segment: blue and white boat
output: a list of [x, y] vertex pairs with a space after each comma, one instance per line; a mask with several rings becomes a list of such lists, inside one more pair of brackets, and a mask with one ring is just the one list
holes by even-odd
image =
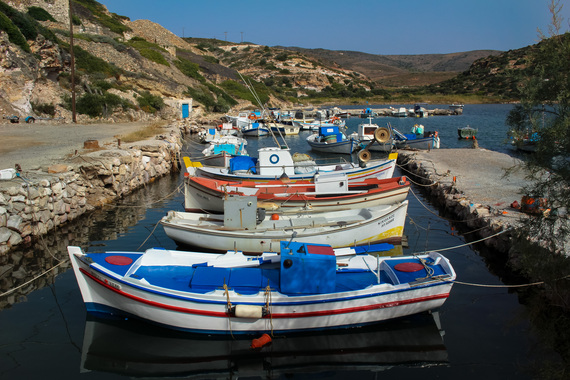
[[129, 252], [85, 253], [80, 247], [68, 246], [69, 256], [87, 311], [95, 316], [135, 318], [172, 329], [208, 334], [234, 334], [285, 333], [360, 326], [428, 311], [440, 307], [448, 297], [456, 275], [449, 261], [442, 254], [432, 253], [410, 257], [383, 257], [368, 254], [367, 249], [357, 250], [345, 247], [347, 256], [338, 257], [339, 252], [326, 245], [291, 242], [281, 242], [281, 254], [269, 253], [253, 257], [232, 250], [223, 255], [213, 255], [208, 253], [150, 249], [143, 253]]
[[357, 150], [359, 143], [356, 135], [347, 136], [342, 132], [340, 131], [338, 126], [328, 126], [326, 127], [319, 127], [318, 133], [314, 133], [307, 137], [306, 139], [312, 150], [321, 152], [343, 154], [351, 154]]
[[349, 181], [376, 177], [380, 179], [391, 178], [393, 175], [397, 158], [397, 153], [391, 153], [386, 160], [372, 160], [365, 162], [346, 162], [323, 165], [317, 165], [313, 160], [297, 160], [296, 155], [292, 155], [289, 149], [277, 147], [266, 147], [258, 149], [258, 157], [238, 157], [240, 165], [234, 165], [230, 163], [230, 167], [222, 167], [204, 166], [200, 161], [192, 161], [187, 157], [183, 157], [188, 175], [194, 175], [217, 179], [230, 180], [244, 180], [269, 181], [285, 177], [292, 181], [299, 180], [312, 180], [316, 173], [329, 172], [334, 172], [347, 175]]
[[412, 133], [406, 134], [402, 133], [395, 128], [391, 128], [393, 137], [394, 146], [398, 149], [416, 149], [423, 150], [440, 149], [440, 139], [437, 131], [424, 131], [423, 125], [416, 124], [412, 129]]
[[241, 132], [242, 136], [247, 137], [258, 137], [265, 136], [269, 134], [269, 130], [265, 125], [264, 123], [257, 122], [253, 122], [247, 124], [242, 127], [241, 128]]
[[211, 166], [228, 167], [231, 159], [237, 156], [249, 156], [246, 149], [247, 143], [246, 139], [235, 136], [222, 136], [215, 140], [211, 141], [207, 147], [201, 152], [204, 156], [201, 160], [202, 163]]

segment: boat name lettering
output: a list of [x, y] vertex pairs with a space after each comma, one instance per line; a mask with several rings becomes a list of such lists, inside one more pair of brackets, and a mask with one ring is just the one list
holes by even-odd
[[393, 215], [391, 215], [386, 218], [382, 219], [379, 221], [380, 227], [385, 227], [385, 226], [394, 222], [395, 216]]
[[91, 269], [90, 274], [98, 280], [116, 289], [121, 290], [121, 285], [118, 284], [111, 281], [110, 281], [103, 276], [96, 272], [92, 270]]

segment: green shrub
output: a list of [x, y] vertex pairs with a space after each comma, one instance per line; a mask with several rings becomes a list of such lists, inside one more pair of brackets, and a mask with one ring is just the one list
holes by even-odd
[[[108, 77], [115, 76], [121, 73], [121, 70], [114, 65], [107, 62], [100, 58], [94, 56], [85, 50], [78, 46], [74, 46], [74, 52], [76, 65], [77, 69], [83, 70], [87, 73], [104, 73]], [[68, 51], [69, 49], [68, 45], [67, 47]]]
[[23, 50], [30, 53], [30, 48], [24, 36], [19, 29], [7, 16], [0, 12], [0, 29], [6, 32], [8, 36], [10, 42], [11, 42], [18, 46]]
[[203, 104], [207, 111], [212, 111], [217, 103], [211, 92], [207, 88], [203, 86], [196, 87], [198, 88], [189, 87], [185, 93], [201, 104]]
[[43, 103], [36, 103], [32, 102], [31, 105], [32, 105], [32, 109], [38, 114], [46, 114], [51, 116], [55, 116], [55, 105], [51, 104]]
[[141, 93], [137, 100], [139, 105], [145, 112], [150, 113], [155, 113], [163, 108], [165, 104], [161, 96], [156, 95], [152, 95], [149, 91]]
[[80, 6], [86, 8], [100, 24], [108, 28], [113, 32], [121, 34], [132, 29], [125, 25], [121, 21], [129, 18], [122, 16], [120, 16], [112, 12], [110, 17], [106, 12], [103, 5], [94, 0], [74, 0], [76, 6]]
[[176, 67], [185, 75], [191, 78], [198, 80], [202, 82], [206, 80], [204, 78], [199, 72], [199, 65], [188, 60], [183, 58], [179, 58], [173, 62]]
[[141, 37], [135, 37], [128, 41], [128, 45], [134, 48], [144, 57], [156, 63], [164, 65], [170, 67], [169, 63], [161, 53], [162, 52], [166, 52], [166, 50], [156, 44], [149, 42]]
[[[238, 98], [250, 101], [252, 104], [257, 105], [257, 101], [248, 89], [242, 84], [232, 80], [226, 80], [220, 84], [221, 88], [234, 98]], [[253, 85], [255, 91], [258, 96], [263, 104], [267, 103], [269, 100], [269, 91], [265, 85], [251, 80], [252, 79], [247, 78]]]
[[34, 40], [37, 36], [37, 22], [31, 17], [20, 12], [4, 3], [0, 0], [0, 13], [4, 13], [20, 31], [27, 40]]
[[27, 12], [30, 16], [36, 20], [41, 21], [49, 21], [56, 22], [56, 20], [52, 17], [50, 13], [41, 7], [32, 6], [28, 8], [28, 12]]
[[219, 64], [219, 59], [216, 58], [212, 56], [207, 55], [203, 55], [205, 56], [202, 56], [205, 61], [208, 62], [212, 63]]
[[[117, 95], [108, 93], [100, 94], [95, 94], [87, 93], [76, 99], [76, 113], [85, 114], [91, 117], [107, 116], [113, 113], [119, 107], [127, 108], [131, 107], [130, 103]], [[70, 100], [68, 104], [65, 105], [70, 108]], [[68, 101], [66, 98], [65, 100], [66, 104]]]

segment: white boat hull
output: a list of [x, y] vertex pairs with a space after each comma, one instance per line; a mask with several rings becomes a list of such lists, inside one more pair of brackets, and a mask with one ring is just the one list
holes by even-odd
[[[437, 254], [423, 255], [424, 259], [437, 260], [446, 272], [445, 278], [426, 277], [403, 283], [397, 281], [374, 283], [359, 290], [345, 290], [339, 289], [329, 293], [311, 294], [284, 294], [268, 286], [252, 293], [236, 291], [232, 286], [230, 278], [219, 278], [211, 281], [220, 284], [213, 290], [202, 292], [190, 288], [188, 284], [195, 279], [186, 277], [180, 272], [180, 280], [186, 284], [172, 288], [160, 285], [149, 277], [149, 281], [130, 270], [124, 275], [85, 258], [79, 247], [68, 247], [72, 265], [87, 311], [97, 316], [134, 317], [165, 327], [192, 332], [222, 334], [282, 333], [363, 325], [419, 313], [440, 307], [449, 295], [455, 275], [449, 264]], [[371, 259], [368, 265], [373, 270], [378, 267], [373, 263], [384, 265], [382, 260], [366, 255]], [[230, 306], [239, 306], [250, 311], [245, 313], [230, 312]], [[168, 257], [172, 251], [163, 251], [157, 255]], [[254, 310], [264, 309], [266, 314], [255, 315]], [[124, 252], [110, 253], [122, 256], [129, 255]], [[159, 261], [154, 265], [166, 265]], [[187, 261], [192, 263], [190, 254]], [[184, 270], [188, 265], [179, 267]], [[213, 283], [208, 289], [215, 288]]]
[[327, 244], [335, 248], [347, 246], [381, 243], [401, 244], [408, 201], [397, 204], [377, 206], [373, 208], [369, 208], [323, 213], [308, 212], [290, 215], [280, 215], [278, 220], [273, 220], [268, 216], [254, 228], [225, 228], [223, 216], [197, 213], [188, 213], [171, 211], [160, 221], [167, 236], [179, 243], [217, 251], [225, 251], [229, 249], [236, 249], [251, 253], [260, 253], [268, 251], [280, 251], [280, 241], [291, 239], [294, 235], [295, 241], [308, 243], [317, 241], [321, 244]]
[[356, 149], [358, 145], [358, 141], [351, 139], [335, 142], [322, 142], [307, 140], [312, 150], [326, 153], [347, 154], [352, 154]]

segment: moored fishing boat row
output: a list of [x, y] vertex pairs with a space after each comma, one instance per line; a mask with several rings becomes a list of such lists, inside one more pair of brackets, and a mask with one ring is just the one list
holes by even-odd
[[[445, 256], [433, 252], [417, 256], [385, 256], [397, 244], [401, 244], [408, 205], [407, 196], [410, 186], [405, 177], [393, 177], [397, 153], [392, 153], [385, 159], [370, 160], [369, 154], [358, 154], [359, 162], [319, 165], [307, 155], [292, 155], [285, 142], [280, 146], [259, 148], [257, 157], [242, 155], [231, 158], [228, 164], [216, 168], [186, 157], [184, 182], [185, 196], [184, 211], [171, 210], [159, 221], [168, 237], [190, 249], [177, 251], [152, 248], [143, 253], [135, 252], [86, 253], [79, 247], [67, 248], [87, 310], [92, 314], [134, 317], [173, 329], [212, 334], [237, 334], [282, 333], [333, 328], [359, 326], [430, 310], [441, 306], [449, 294], [456, 274]], [[388, 141], [385, 129], [377, 128], [365, 148]]]

